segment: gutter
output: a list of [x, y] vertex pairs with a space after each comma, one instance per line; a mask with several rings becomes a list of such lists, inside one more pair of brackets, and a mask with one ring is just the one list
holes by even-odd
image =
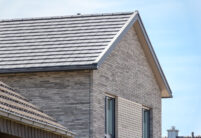
[[65, 136], [70, 137], [72, 137], [73, 138], [75, 135], [76, 134], [64, 128], [49, 124], [50, 123], [47, 123], [35, 120], [21, 115], [4, 109], [2, 108], [0, 108], [0, 116], [6, 117], [6, 118], [15, 120], [27, 125], [33, 126], [37, 128], [43, 129], [47, 131], [52, 132], [56, 134]]
[[97, 64], [95, 63], [91, 64], [85, 65], [74, 65], [62, 66], [58, 66], [42, 67], [37, 67], [25, 68], [21, 68], [5, 69], [0, 69], [0, 74], [4, 74], [17, 73], [27, 73], [42, 72], [54, 72], [59, 71], [57, 72], [62, 71], [68, 71], [83, 70], [96, 70], [97, 68]]

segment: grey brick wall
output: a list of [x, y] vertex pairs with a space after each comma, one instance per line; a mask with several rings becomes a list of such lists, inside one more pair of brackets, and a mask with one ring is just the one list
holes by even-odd
[[104, 97], [105, 97], [104, 93], [106, 92], [126, 99], [146, 106], [152, 108], [151, 117], [151, 135], [153, 138], [157, 138], [161, 137], [161, 104], [160, 91], [151, 69], [148, 63], [144, 53], [142, 49], [136, 34], [134, 28], [131, 28], [128, 32], [103, 63], [98, 70], [93, 71], [93, 82], [92, 91], [93, 89], [92, 96], [92, 113], [91, 129], [93, 138], [102, 138], [104, 133]]
[[117, 97], [116, 100], [116, 136], [119, 138], [142, 138], [142, 105], [140, 104], [136, 104], [136, 103], [129, 100], [123, 99], [125, 98]]
[[61, 72], [51, 72], [29, 73], [7, 74], [0, 74], [0, 80], [11, 86], [16, 89], [24, 96], [30, 100], [30, 102], [39, 107], [45, 112], [56, 119], [59, 123], [65, 126], [74, 132], [77, 133], [79, 138], [89, 138], [89, 95], [90, 91], [89, 87], [90, 79], [90, 72], [86, 70], [87, 71]]

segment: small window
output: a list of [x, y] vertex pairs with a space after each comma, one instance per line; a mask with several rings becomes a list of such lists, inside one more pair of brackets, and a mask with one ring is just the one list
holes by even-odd
[[106, 96], [105, 99], [105, 137], [108, 138], [115, 138], [115, 99], [111, 97]]
[[147, 109], [143, 109], [143, 138], [150, 138], [150, 110]]

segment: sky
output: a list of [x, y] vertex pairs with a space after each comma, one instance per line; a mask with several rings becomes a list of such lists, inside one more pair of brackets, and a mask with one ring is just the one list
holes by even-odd
[[173, 99], [162, 99], [162, 133], [164, 137], [168, 134], [166, 130], [174, 126], [179, 130], [179, 135], [189, 135], [193, 130], [197, 135], [201, 135], [201, 0], [126, 0], [31, 0], [0, 0], [0, 19], [20, 18], [29, 17], [57, 16], [70, 15], [79, 13], [83, 14], [102, 13], [121, 12], [125, 12], [138, 10], [140, 14], [146, 29], [160, 63], [171, 88], [173, 93]]

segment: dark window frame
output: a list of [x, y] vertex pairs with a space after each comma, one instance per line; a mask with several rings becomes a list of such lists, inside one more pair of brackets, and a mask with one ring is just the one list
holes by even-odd
[[[115, 98], [111, 96], [105, 96], [105, 135], [110, 135], [110, 138], [115, 138], [115, 124], [116, 126], [115, 121]], [[111, 116], [112, 120], [109, 120], [113, 123], [111, 124], [112, 130], [112, 134], [109, 133], [108, 130], [109, 132], [108, 119], [108, 111], [107, 113], [108, 109], [107, 111], [108, 107], [108, 104], [113, 104], [109, 106], [109, 108], [112, 107], [112, 111], [110, 115], [112, 116], [112, 118]], [[109, 103], [109, 99], [110, 101], [112, 103]]]
[[[150, 129], [151, 125], [150, 124], [151, 120], [150, 113], [151, 113], [150, 109], [147, 109], [143, 108], [142, 113], [142, 137], [145, 138], [150, 138]], [[146, 123], [148, 124], [145, 124]]]

